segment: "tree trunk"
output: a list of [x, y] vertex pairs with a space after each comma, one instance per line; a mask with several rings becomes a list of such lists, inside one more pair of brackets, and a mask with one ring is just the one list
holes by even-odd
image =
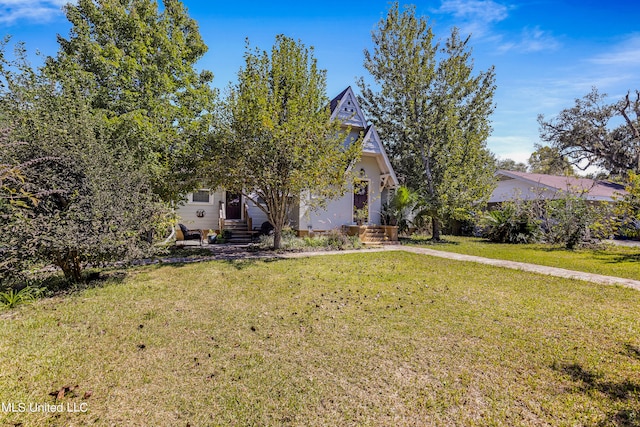
[[440, 224], [439, 219], [434, 216], [432, 216], [432, 240], [436, 241], [440, 241], [441, 233], [440, 228]]
[[82, 279], [82, 263], [76, 251], [72, 250], [68, 250], [66, 253], [62, 254], [58, 252], [55, 255], [55, 264], [62, 270], [65, 277], [69, 282], [74, 283], [79, 283]]
[[274, 237], [273, 246], [275, 250], [280, 249], [281, 245], [282, 228], [280, 227], [275, 227], [274, 230], [273, 239]]

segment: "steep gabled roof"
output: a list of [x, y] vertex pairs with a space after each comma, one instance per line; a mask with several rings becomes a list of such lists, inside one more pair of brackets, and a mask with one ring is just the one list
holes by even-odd
[[358, 103], [352, 88], [349, 86], [331, 101], [330, 105], [331, 115], [331, 119], [337, 118], [342, 121], [343, 124], [355, 128], [365, 129], [367, 126], [366, 120]]
[[341, 100], [348, 90], [350, 90], [350, 86], [345, 89], [339, 94], [331, 100], [330, 105], [330, 109], [332, 116], [338, 104]]
[[376, 155], [377, 161], [381, 172], [384, 176], [385, 184], [394, 187], [398, 187], [399, 183], [385, 150], [381, 142], [377, 132], [374, 126], [370, 125], [366, 130], [363, 140], [363, 155], [370, 154]]
[[607, 181], [602, 181], [579, 177], [550, 175], [501, 170], [497, 170], [496, 175], [501, 180], [516, 179], [528, 183], [535, 187], [548, 189], [554, 192], [562, 192], [585, 193], [588, 200], [601, 200], [611, 201], [616, 197], [626, 193], [623, 185]]

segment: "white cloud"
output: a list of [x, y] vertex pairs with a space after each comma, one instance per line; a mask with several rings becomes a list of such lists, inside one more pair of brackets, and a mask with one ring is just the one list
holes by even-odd
[[499, 47], [499, 51], [503, 52], [512, 51], [516, 51], [520, 53], [528, 53], [544, 51], [550, 51], [557, 50], [562, 44], [552, 35], [548, 32], [542, 30], [537, 26], [533, 28], [525, 28], [523, 29], [519, 40], [512, 42], [503, 44]]
[[475, 40], [481, 39], [492, 38], [491, 31], [493, 24], [501, 21], [507, 18], [509, 7], [490, 0], [443, 0], [439, 8], [432, 11], [435, 13], [454, 16], [455, 20], [455, 24], [460, 30], [462, 35], [471, 34]]
[[490, 0], [444, 0], [437, 12], [442, 13], [452, 14], [457, 18], [471, 21], [487, 23], [498, 22], [504, 20], [508, 15], [508, 7]]
[[[535, 149], [531, 138], [520, 136], [508, 136], [496, 137], [492, 136], [488, 138], [487, 145], [492, 152], [501, 159], [511, 159], [517, 162], [521, 162], [526, 163], [531, 154]], [[537, 137], [533, 141], [537, 142]]]
[[62, 6], [70, 1], [65, 0], [0, 0], [0, 24], [10, 25], [18, 22], [29, 21], [39, 23], [51, 21], [62, 15]]
[[610, 51], [596, 56], [590, 59], [589, 62], [600, 65], [607, 66], [614, 66], [618, 67], [623, 66], [636, 66], [640, 65], [640, 34], [633, 34], [616, 46], [612, 46]]
[[456, 18], [456, 24], [460, 27], [462, 34], [472, 34], [476, 40], [480, 38], [487, 42], [495, 43], [498, 47], [497, 52], [504, 53], [510, 51], [526, 53], [555, 50], [560, 47], [560, 42], [550, 33], [537, 26], [532, 28], [524, 28], [520, 34], [516, 36], [495, 33], [494, 25], [507, 19], [510, 11], [517, 7], [512, 5], [499, 3], [492, 0], [443, 0], [440, 7], [434, 11], [438, 13], [449, 14]]

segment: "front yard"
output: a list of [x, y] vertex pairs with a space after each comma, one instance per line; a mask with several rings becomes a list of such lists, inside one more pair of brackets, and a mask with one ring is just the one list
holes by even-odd
[[66, 296], [40, 300], [0, 314], [0, 403], [64, 404], [87, 412], [0, 412], [3, 424], [48, 425], [208, 426], [212, 425], [393, 426], [640, 425], [640, 293], [628, 288], [605, 286], [399, 252], [354, 254], [283, 260], [219, 261], [187, 265], [140, 267], [130, 278]]
[[443, 236], [442, 242], [432, 242], [427, 237], [414, 236], [403, 241], [407, 244], [428, 247], [432, 249], [491, 258], [530, 263], [618, 277], [640, 280], [640, 246], [630, 247], [603, 244], [595, 249], [569, 250], [560, 245], [536, 244], [507, 244], [493, 243], [481, 238], [452, 236]]

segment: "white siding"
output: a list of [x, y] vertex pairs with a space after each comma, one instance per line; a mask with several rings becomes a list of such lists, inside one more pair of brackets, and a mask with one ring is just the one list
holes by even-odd
[[[337, 199], [330, 201], [325, 209], [313, 211], [304, 202], [304, 197], [301, 203], [299, 217], [299, 230], [306, 231], [310, 227], [314, 230], [321, 230], [325, 231], [341, 227], [343, 225], [353, 224], [353, 189], [350, 187], [343, 196]], [[365, 174], [364, 178], [369, 180], [369, 224], [380, 224], [380, 214], [382, 203], [382, 195], [380, 191], [380, 174], [381, 172], [375, 157], [363, 155], [362, 159], [353, 167], [356, 172], [364, 168]]]
[[547, 188], [543, 186], [538, 186], [516, 179], [506, 179], [498, 181], [490, 199], [488, 203], [504, 202], [502, 201], [518, 199], [529, 200], [544, 198], [552, 198], [556, 191]]
[[261, 227], [262, 223], [268, 220], [267, 215], [250, 200], [245, 199], [247, 204], [249, 218], [250, 216], [252, 220], [252, 227], [257, 228]]
[[[191, 193], [185, 197], [185, 202], [176, 209], [176, 213], [178, 216], [178, 223], [182, 223], [191, 229], [219, 229], [219, 202], [224, 198], [224, 192], [216, 191], [211, 194], [209, 203], [197, 202], [193, 202]], [[198, 211], [204, 211], [204, 217], [198, 217]]]

